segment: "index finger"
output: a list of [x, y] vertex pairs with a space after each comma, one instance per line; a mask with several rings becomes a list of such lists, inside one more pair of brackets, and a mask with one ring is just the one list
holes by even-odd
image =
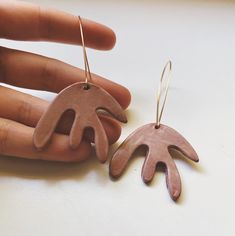
[[[5, 39], [37, 41], [47, 41], [81, 45], [81, 40], [78, 17], [61, 11], [51, 9], [47, 9], [34, 4], [18, 1], [0, 0], [0, 37]], [[111, 49], [115, 44], [116, 38], [114, 32], [106, 26], [86, 19], [82, 19], [84, 35], [85, 35], [86, 46], [94, 49], [105, 50]]]

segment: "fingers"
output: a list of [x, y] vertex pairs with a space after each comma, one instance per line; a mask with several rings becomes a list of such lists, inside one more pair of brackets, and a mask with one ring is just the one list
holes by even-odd
[[102, 125], [100, 121], [98, 119], [95, 125], [94, 124], [95, 140], [95, 145], [96, 153], [98, 160], [102, 163], [103, 163], [107, 160], [108, 148], [108, 141], [104, 131], [101, 126]]
[[38, 159], [51, 161], [74, 162], [79, 162], [88, 159], [91, 152], [91, 145], [83, 141], [76, 151], [69, 148], [68, 142], [68, 138], [66, 135], [58, 134], [54, 135], [50, 144], [47, 149], [40, 151], [40, 152], [35, 149], [33, 145], [33, 137], [34, 129], [16, 122], [1, 118], [0, 119], [0, 154], [10, 156], [14, 156], [26, 158], [31, 159]]
[[153, 158], [153, 154], [150, 149], [148, 152], [148, 154], [143, 165], [142, 170], [142, 178], [143, 180], [146, 184], [151, 182], [154, 177], [156, 169], [156, 166], [157, 164], [154, 157]]
[[[179, 173], [177, 168], [173, 160], [172, 159], [168, 159], [171, 160], [164, 164], [166, 164], [166, 182], [169, 193], [172, 199], [175, 201], [178, 199], [181, 193], [181, 181]], [[170, 155], [169, 158], [171, 158]]]
[[[198, 156], [196, 152], [189, 142], [179, 133], [175, 130], [171, 128], [167, 127], [169, 131], [167, 132], [170, 133], [170, 134], [168, 139], [170, 144], [170, 147], [179, 151], [185, 156], [191, 160], [195, 162], [199, 162], [199, 160]], [[172, 145], [173, 144], [175, 145]]]
[[[73, 44], [77, 44], [81, 45], [80, 29], [79, 28], [78, 17], [64, 12], [51, 9], [46, 9], [37, 5], [21, 1], [1, 0], [0, 3], [0, 15], [2, 20], [0, 22], [0, 37], [8, 39], [20, 40], [43, 41], [50, 41]], [[115, 44], [116, 38], [114, 33], [112, 30], [105, 26], [88, 20], [82, 19], [83, 28], [86, 46], [97, 49], [106, 50], [111, 49]]]
[[114, 154], [110, 162], [109, 169], [109, 173], [111, 177], [116, 178], [120, 177], [124, 171], [127, 166], [128, 162], [131, 158], [134, 152], [138, 147], [139, 146], [138, 143], [134, 142], [132, 142], [131, 137], [130, 135], [118, 148]]
[[143, 130], [146, 126], [143, 126], [138, 129], [129, 135], [124, 141], [118, 148], [114, 154], [110, 162], [109, 171], [111, 177], [117, 178], [121, 176], [125, 169], [134, 152], [136, 151], [138, 147], [142, 146], [145, 142], [143, 140], [144, 136], [143, 135]]
[[[18, 122], [31, 127], [35, 127], [44, 112], [45, 112], [49, 105], [49, 102], [32, 96], [24, 93], [0, 86], [0, 117]], [[121, 132], [121, 128], [119, 124], [111, 118], [103, 116], [100, 116], [101, 121], [107, 135], [109, 143], [115, 143], [120, 136]], [[71, 128], [73, 121], [73, 114], [69, 113], [66, 113], [62, 120], [59, 124], [57, 131], [64, 134], [68, 134]], [[86, 138], [90, 141], [94, 138], [93, 135], [88, 133]]]
[[[40, 90], [44, 90], [54, 92], [58, 92], [70, 85], [77, 82], [84, 82], [84, 71], [60, 61], [41, 56], [34, 54], [0, 47], [0, 82], [2, 82], [16, 86], [21, 87]], [[102, 87], [116, 99], [123, 108], [125, 108], [129, 105], [131, 97], [129, 91], [124, 87], [115, 83], [105, 79], [97, 75], [93, 74], [92, 78], [92, 82], [97, 85]]]

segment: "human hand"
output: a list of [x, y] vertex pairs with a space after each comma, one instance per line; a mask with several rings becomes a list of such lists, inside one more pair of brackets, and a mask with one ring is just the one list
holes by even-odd
[[[91, 134], [87, 133], [86, 137], [78, 148], [79, 149], [73, 150], [69, 148], [67, 135], [71, 127], [73, 119], [73, 113], [67, 113], [58, 127], [57, 132], [53, 137], [51, 144], [44, 150], [39, 152], [34, 148], [33, 141], [34, 128], [42, 115], [48, 107], [49, 102], [33, 96], [2, 86], [0, 86], [0, 154], [10, 156], [14, 156], [32, 159], [38, 159], [54, 161], [73, 162], [81, 161], [89, 157], [92, 148], [90, 143], [92, 138]], [[45, 9], [33, 4], [17, 1], [2, 0], [0, 3], [0, 38], [29, 41], [47, 41], [81, 45], [81, 41], [77, 17], [63, 12], [50, 9]], [[75, 67], [54, 59], [26, 52], [0, 47], [0, 82], [20, 87], [53, 92], [57, 93], [69, 85], [80, 81], [84, 81], [84, 71]], [[87, 47], [103, 50], [110, 50], [115, 44], [116, 39], [114, 32], [106, 26], [84, 19], [83, 20], [83, 28]], [[122, 86], [93, 74], [93, 83], [104, 88], [108, 92], [118, 101], [123, 108], [127, 108], [130, 102], [130, 94], [128, 90]], [[105, 116], [100, 116], [110, 144], [116, 142], [120, 135], [121, 131], [120, 125], [114, 120]]]

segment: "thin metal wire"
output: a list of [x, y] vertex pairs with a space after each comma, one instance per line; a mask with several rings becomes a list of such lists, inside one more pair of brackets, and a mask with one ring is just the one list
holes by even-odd
[[[169, 60], [166, 64], [161, 75], [160, 82], [157, 95], [157, 104], [156, 121], [156, 128], [159, 128], [164, 109], [166, 102], [167, 97], [169, 89], [170, 75], [170, 73], [172, 69], [172, 62]], [[163, 93], [164, 92], [165, 94], [163, 100], [162, 106], [160, 103], [162, 99]], [[164, 87], [163, 88], [163, 83], [167, 78], [166, 86]]]
[[85, 69], [85, 82], [87, 85], [88, 87], [88, 82], [90, 81], [91, 83], [92, 78], [89, 65], [86, 49], [85, 44], [84, 35], [82, 23], [82, 20], [80, 16], [78, 16], [80, 31], [82, 44], [83, 50], [84, 63]]

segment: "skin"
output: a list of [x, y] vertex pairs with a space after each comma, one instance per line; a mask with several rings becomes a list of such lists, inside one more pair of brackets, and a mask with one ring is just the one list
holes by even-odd
[[[89, 158], [92, 148], [90, 143], [93, 138], [92, 132], [87, 132], [80, 146], [75, 150], [70, 149], [68, 143], [68, 133], [72, 124], [73, 118], [73, 114], [68, 112], [64, 117], [57, 130], [50, 144], [45, 150], [38, 152], [33, 145], [33, 137], [34, 129], [43, 113], [45, 112], [49, 104], [47, 101], [41, 99], [0, 85], [0, 154], [10, 156], [14, 156], [31, 159], [38, 159], [50, 161], [78, 162]], [[77, 16], [72, 15], [64, 12], [51, 9], [46, 9], [39, 6], [21, 1], [0, 0], [0, 38], [13, 40], [58, 42], [61, 43], [81, 45], [81, 41]], [[20, 87], [53, 92], [57, 93], [69, 85], [80, 81], [84, 81], [84, 71], [61, 61], [39, 55], [7, 48], [0, 47], [0, 82]], [[116, 40], [115, 34], [110, 28], [86, 19], [82, 19], [86, 45], [88, 47], [100, 50], [109, 50], [114, 47]], [[124, 87], [97, 75], [93, 74], [93, 83], [103, 88], [113, 96], [125, 110], [128, 106], [131, 98], [128, 90]], [[101, 115], [101, 119], [110, 144], [116, 142], [120, 135], [121, 131], [121, 127], [116, 121], [111, 118]]]

